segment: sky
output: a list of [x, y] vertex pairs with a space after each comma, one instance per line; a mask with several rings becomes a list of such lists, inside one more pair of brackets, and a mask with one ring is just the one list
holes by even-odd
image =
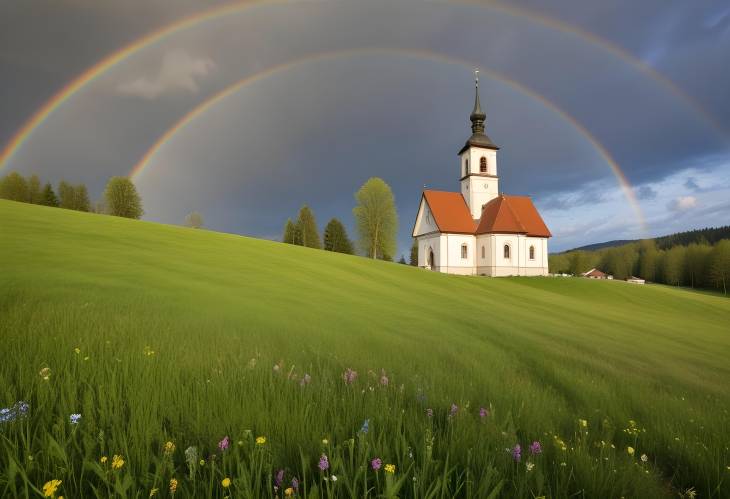
[[[332, 216], [343, 220], [355, 239], [352, 211], [355, 191], [371, 176], [382, 177], [393, 189], [399, 216], [398, 253], [407, 255], [422, 188], [458, 191], [459, 163], [456, 155], [470, 134], [468, 117], [474, 101], [473, 69], [479, 67], [481, 103], [486, 113], [486, 132], [500, 148], [497, 165], [501, 192], [531, 196], [552, 233], [551, 252], [607, 240], [641, 238], [730, 223], [730, 5], [725, 2], [656, 0], [599, 2], [565, 1], [267, 0], [232, 3], [209, 0], [3, 0], [0, 11], [0, 172], [37, 173], [43, 181], [85, 183], [96, 201], [110, 176], [132, 174], [143, 199], [146, 220], [180, 225], [191, 210], [202, 213], [207, 229], [280, 240], [285, 221], [308, 203], [322, 228]], [[111, 56], [115, 60], [84, 80], [78, 77]], [[59, 95], [63, 98], [38, 120], [38, 111]], [[167, 29], [148, 43], [138, 41]]]

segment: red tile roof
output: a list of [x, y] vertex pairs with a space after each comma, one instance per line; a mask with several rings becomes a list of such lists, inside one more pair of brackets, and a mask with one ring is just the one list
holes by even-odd
[[468, 207], [462, 195], [457, 192], [452, 192], [425, 190], [423, 195], [433, 215], [435, 223], [441, 232], [448, 233], [462, 233], [473, 234], [476, 228], [476, 223], [472, 218]]
[[440, 231], [446, 233], [478, 234], [495, 233], [516, 233], [536, 237], [551, 237], [551, 234], [529, 197], [523, 196], [509, 196], [501, 195], [487, 203], [484, 208], [478, 226], [476, 221], [471, 218], [471, 214], [462, 193], [426, 190], [423, 195], [433, 215], [436, 224]]

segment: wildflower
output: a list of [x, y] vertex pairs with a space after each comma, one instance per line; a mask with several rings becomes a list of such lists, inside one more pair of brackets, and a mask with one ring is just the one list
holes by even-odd
[[103, 456], [101, 457], [100, 458], [100, 463], [102, 464], [106, 464], [108, 460], [107, 456]]
[[150, 498], [156, 495], [159, 491], [159, 489], [157, 488], [152, 488], [150, 491], [149, 496]]
[[360, 430], [361, 433], [366, 434], [369, 432], [369, 419], [365, 419]]
[[345, 372], [343, 374], [343, 378], [344, 382], [348, 385], [353, 383], [356, 379], [358, 375], [358, 373], [350, 368], [347, 368]]
[[11, 422], [18, 418], [25, 416], [29, 410], [29, 404], [23, 401], [17, 401], [12, 407], [8, 408], [4, 408], [0, 410], [0, 423]]
[[199, 461], [199, 465], [202, 466], [206, 465], [205, 464], [205, 460], [204, 459], [200, 459]]
[[112, 459], [112, 468], [116, 470], [120, 469], [124, 466], [125, 462], [122, 456], [120, 455], [114, 455]]
[[337, 476], [335, 475], [331, 475], [331, 477], [330, 477], [333, 482], [336, 482], [337, 480]]
[[542, 453], [541, 445], [539, 441], [533, 441], [531, 445], [530, 446], [530, 450], [531, 454], [536, 455]]
[[293, 496], [294, 492], [294, 489], [291, 487], [290, 487], [286, 489], [285, 490], [284, 492], [285, 496], [289, 497]]
[[527, 462], [525, 466], [526, 466], [526, 468], [527, 472], [531, 472], [533, 469], [535, 465], [535, 464], [531, 462]]
[[221, 451], [225, 451], [229, 448], [230, 442], [229, 438], [230, 437], [226, 436], [218, 443], [218, 446]]
[[389, 380], [385, 372], [385, 370], [381, 370], [380, 384], [383, 386], [388, 386], [389, 382]]
[[285, 471], [282, 469], [277, 472], [274, 482], [277, 489], [283, 483], [284, 475]]
[[648, 461], [648, 456], [646, 454], [642, 454], [640, 457], [641, 461], [645, 463]]
[[633, 447], [629, 446], [628, 448], [627, 446], [627, 451], [630, 456], [633, 456], [635, 452], [635, 449]]
[[299, 482], [297, 478], [295, 477], [293, 477], [291, 482], [291, 486], [295, 491], [298, 490]]
[[311, 383], [311, 377], [309, 374], [305, 374], [300, 381], [300, 386], [305, 386]]
[[458, 411], [458, 407], [457, 405], [452, 403], [450, 411], [450, 417], [454, 417]]
[[515, 462], [520, 462], [521, 460], [521, 447], [519, 443], [514, 446], [515, 447], [511, 450], [512, 456]]
[[429, 418], [433, 417], [433, 410], [431, 408], [427, 408], [429, 409], [426, 409], [426, 414]]
[[580, 426], [584, 428], [587, 428], [588, 424], [587, 420], [583, 419], [579, 419], [578, 421]]
[[47, 482], [42, 486], [44, 497], [54, 497], [57, 490], [63, 481], [55, 479]]
[[169, 456], [173, 454], [176, 448], [175, 444], [171, 441], [167, 441], [164, 445], [163, 448], [164, 454]]
[[171, 478], [169, 482], [169, 489], [171, 493], [171, 494], [175, 494], [177, 490], [178, 484], [178, 482], [176, 478]]
[[79, 413], [74, 413], [76, 414], [72, 414], [69, 416], [70, 424], [71, 424], [75, 425], [78, 424], [81, 418], [81, 414]]
[[374, 471], [378, 471], [382, 466], [382, 460], [379, 458], [374, 458], [371, 462], [371, 466]]
[[192, 468], [198, 460], [198, 452], [196, 446], [190, 446], [184, 451], [185, 459], [189, 467]]
[[320, 458], [318, 466], [321, 471], [325, 471], [330, 468], [329, 467], [329, 463], [328, 458], [325, 454], [322, 454]]
[[225, 477], [221, 482], [222, 487], [226, 488], [230, 487], [231, 483], [231, 479], [227, 477]]
[[76, 347], [75, 349], [74, 347], [74, 351], [77, 355], [80, 354], [81, 351], [80, 348]]
[[258, 436], [255, 441], [256, 445], [262, 446], [263, 445], [266, 443], [266, 437], [262, 436]]
[[155, 353], [155, 351], [148, 345], [144, 347], [143, 352], [144, 355], [149, 357], [154, 355]]
[[555, 434], [554, 439], [555, 443], [557, 447], [561, 449], [562, 451], [566, 451], [567, 449], [567, 447], [565, 443], [561, 438], [556, 435]]
[[328, 439], [324, 438], [326, 439], [322, 439], [322, 444], [324, 445], [328, 445], [329, 443]]
[[385, 472], [387, 473], [394, 474], [396, 470], [396, 466], [393, 464], [386, 464], [384, 467]]
[[45, 367], [40, 370], [39, 375], [46, 381], [48, 381], [51, 375], [51, 370], [49, 367]]
[[280, 366], [277, 364], [276, 363], [273, 367], [273, 371], [278, 373], [280, 370]]
[[482, 407], [481, 407], [479, 411], [479, 415], [482, 420], [487, 417], [489, 416], [489, 412], [486, 408]]

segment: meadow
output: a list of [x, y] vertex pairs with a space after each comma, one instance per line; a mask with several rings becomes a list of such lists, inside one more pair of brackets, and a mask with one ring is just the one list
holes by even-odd
[[730, 489], [730, 299], [659, 286], [565, 278], [479, 278], [448, 276], [401, 265], [237, 236], [0, 200], [0, 496], [5, 497], [402, 497], [406, 498], [487, 497], [729, 497]]

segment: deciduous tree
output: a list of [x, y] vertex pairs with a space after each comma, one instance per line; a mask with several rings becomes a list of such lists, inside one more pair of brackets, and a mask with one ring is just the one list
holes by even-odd
[[28, 202], [28, 183], [25, 178], [16, 172], [11, 172], [0, 179], [0, 198], [22, 202]]
[[373, 176], [355, 194], [357, 205], [353, 210], [359, 238], [359, 244], [364, 253], [372, 259], [389, 257], [396, 252], [396, 236], [398, 225], [398, 218], [393, 195], [389, 185], [379, 178]]
[[110, 178], [107, 184], [105, 191], [105, 198], [108, 212], [112, 215], [129, 218], [138, 219], [142, 216], [143, 212], [141, 199], [133, 183], [128, 177], [117, 177]]
[[709, 273], [709, 277], [712, 283], [717, 287], [722, 289], [724, 294], [727, 294], [727, 289], [730, 278], [730, 240], [725, 239], [718, 242], [714, 246], [710, 255]]
[[303, 246], [320, 249], [321, 248], [321, 244], [314, 215], [311, 209], [307, 205], [303, 205], [300, 210], [297, 222], [298, 236], [301, 245]]
[[42, 193], [40, 179], [36, 174], [32, 174], [28, 180], [28, 202], [34, 204], [41, 204], [42, 198]]
[[185, 220], [185, 224], [187, 227], [199, 229], [204, 225], [204, 221], [202, 216], [198, 211], [193, 211], [186, 216]]

